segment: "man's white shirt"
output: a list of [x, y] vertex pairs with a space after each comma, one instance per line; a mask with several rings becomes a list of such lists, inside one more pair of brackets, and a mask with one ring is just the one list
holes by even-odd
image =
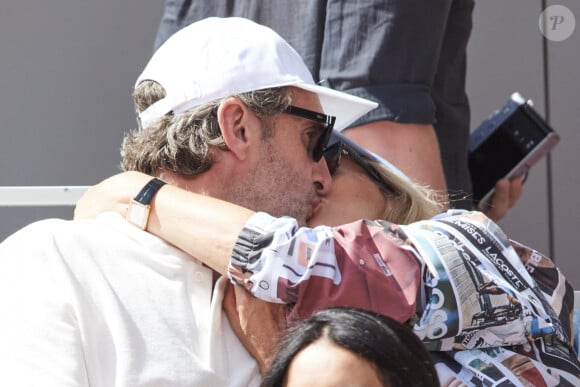
[[259, 385], [260, 379], [258, 365], [235, 336], [221, 307], [226, 281], [220, 278], [212, 292], [212, 271], [190, 257], [156, 237], [134, 227], [117, 214], [107, 213], [92, 221], [43, 220], [29, 225], [6, 239], [0, 246], [0, 385], [18, 386], [244, 386]]

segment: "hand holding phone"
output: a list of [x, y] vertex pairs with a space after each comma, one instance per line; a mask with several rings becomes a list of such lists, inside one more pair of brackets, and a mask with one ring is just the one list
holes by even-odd
[[475, 130], [471, 133], [468, 160], [472, 182], [474, 202], [479, 205], [488, 203], [493, 195], [496, 182], [502, 178], [510, 179], [525, 175], [529, 169], [555, 147], [559, 141], [559, 136], [533, 108], [530, 102], [525, 100], [519, 93], [514, 93], [505, 105], [496, 111]]
[[494, 188], [494, 192], [490, 199], [490, 203], [479, 202], [482, 204], [476, 208], [484, 213], [487, 217], [496, 222], [504, 218], [508, 211], [516, 205], [522, 193], [522, 187], [527, 175], [522, 176], [524, 177], [514, 178], [510, 180], [504, 179], [499, 179]]

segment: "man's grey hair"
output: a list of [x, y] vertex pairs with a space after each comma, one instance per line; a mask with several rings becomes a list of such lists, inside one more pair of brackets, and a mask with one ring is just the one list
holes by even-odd
[[[169, 114], [159, 119], [143, 130], [136, 129], [129, 132], [123, 140], [121, 154], [123, 158], [121, 168], [126, 171], [134, 170], [153, 175], [161, 168], [183, 175], [196, 175], [209, 170], [213, 163], [213, 151], [217, 149], [227, 150], [217, 119], [217, 110], [221, 100], [198, 106], [178, 115]], [[289, 87], [279, 87], [249, 92], [236, 95], [262, 122], [262, 140], [271, 137], [274, 126], [269, 118], [284, 111], [291, 103], [291, 93]], [[139, 83], [133, 94], [136, 111], [141, 112], [155, 102], [165, 97], [165, 91], [162, 86], [152, 80]]]

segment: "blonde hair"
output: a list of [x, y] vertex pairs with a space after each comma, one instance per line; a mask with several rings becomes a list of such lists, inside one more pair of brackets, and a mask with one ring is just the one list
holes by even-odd
[[387, 185], [391, 187], [394, 192], [388, 192], [382, 188], [383, 193], [388, 201], [388, 206], [383, 218], [388, 221], [399, 224], [407, 224], [421, 220], [427, 219], [443, 211], [446, 206], [446, 195], [436, 192], [436, 191], [403, 178], [381, 163], [377, 161], [371, 160], [363, 156], [366, 163], [376, 170]]

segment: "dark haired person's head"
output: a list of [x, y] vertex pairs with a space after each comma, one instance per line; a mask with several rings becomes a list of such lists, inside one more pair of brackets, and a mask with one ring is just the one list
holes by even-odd
[[410, 328], [390, 318], [371, 312], [353, 308], [336, 307], [320, 311], [289, 329], [262, 383], [263, 387], [312, 385], [321, 386], [337, 384], [357, 386], [362, 385], [385, 386], [439, 386], [436, 372], [429, 353]]

